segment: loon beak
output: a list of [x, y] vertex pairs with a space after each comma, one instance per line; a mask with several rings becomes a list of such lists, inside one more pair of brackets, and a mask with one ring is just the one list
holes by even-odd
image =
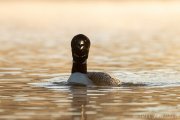
[[85, 50], [85, 45], [84, 41], [79, 41], [78, 45], [77, 46], [77, 47], [81, 52], [84, 48]]
[[82, 46], [81, 45], [80, 50], [82, 50], [86, 47], [84, 46]]

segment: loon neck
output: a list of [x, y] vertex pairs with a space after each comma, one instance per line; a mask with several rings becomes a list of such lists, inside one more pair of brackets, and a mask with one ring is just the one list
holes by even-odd
[[85, 61], [84, 63], [80, 63], [73, 61], [72, 72], [73, 73], [78, 72], [86, 74], [87, 72], [87, 62]]

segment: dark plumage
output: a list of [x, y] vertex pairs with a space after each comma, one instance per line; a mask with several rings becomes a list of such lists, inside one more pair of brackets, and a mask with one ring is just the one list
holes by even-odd
[[103, 72], [87, 72], [87, 62], [90, 46], [90, 41], [88, 37], [82, 34], [79, 34], [74, 37], [73, 38], [71, 42], [72, 54], [73, 60], [72, 73], [69, 79], [68, 80], [68, 84], [71, 85], [80, 85], [80, 84], [85, 85], [89, 85], [106, 86], [118, 86], [120, 85], [120, 81], [119, 80], [112, 77], [108, 74]]
[[106, 73], [102, 72], [88, 72], [87, 75], [90, 80], [96, 85], [101, 86], [119, 86], [120, 85], [120, 81], [117, 79], [114, 78], [116, 77], [113, 77]]

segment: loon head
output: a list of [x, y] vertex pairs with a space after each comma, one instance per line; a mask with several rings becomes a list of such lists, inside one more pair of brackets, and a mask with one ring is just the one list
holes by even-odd
[[85, 63], [88, 57], [90, 45], [90, 41], [88, 37], [82, 34], [77, 34], [79, 35], [74, 36], [71, 42], [72, 53], [73, 61], [73, 62], [81, 64]]

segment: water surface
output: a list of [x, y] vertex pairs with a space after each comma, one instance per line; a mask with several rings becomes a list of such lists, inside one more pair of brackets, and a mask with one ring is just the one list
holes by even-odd
[[[80, 119], [113, 120], [125, 119], [129, 120], [152, 119], [165, 120], [180, 119], [180, 39], [179, 35], [180, 27], [179, 23], [180, 19], [180, 9], [179, 2], [174, 2], [0, 2], [0, 76], [0, 119], [10, 120], [17, 119], [58, 119], [67, 120], [72, 119], [76, 120]], [[89, 71], [100, 71], [109, 72], [124, 83], [119, 87], [102, 86], [82, 87], [65, 86], [65, 84], [70, 74], [72, 62], [70, 44], [72, 37], [79, 33], [86, 34], [91, 40], [92, 44], [88, 61], [88, 67]]]

